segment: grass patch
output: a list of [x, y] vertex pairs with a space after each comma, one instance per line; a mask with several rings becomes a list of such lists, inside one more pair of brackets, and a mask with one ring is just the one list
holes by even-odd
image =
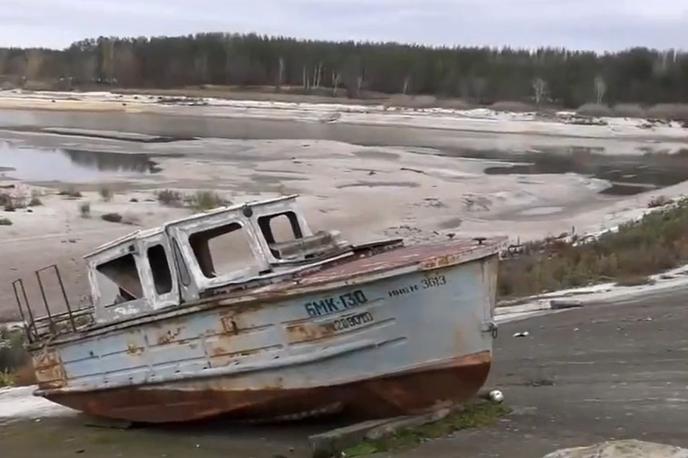
[[101, 219], [105, 221], [114, 223], [118, 223], [122, 222], [123, 218], [119, 213], [109, 213], [101, 215]]
[[77, 199], [83, 197], [83, 196], [80, 191], [79, 191], [73, 187], [68, 187], [68, 188], [60, 190], [58, 193], [59, 196], [63, 196], [65, 197]]
[[0, 226], [10, 226], [13, 224], [11, 220], [7, 218], [3, 217], [1, 218], [0, 219]]
[[197, 211], [204, 211], [213, 209], [227, 205], [229, 203], [217, 193], [210, 191], [198, 191], [187, 199], [190, 206]]
[[183, 198], [182, 194], [180, 192], [168, 189], [158, 191], [157, 196], [158, 201], [163, 205], [170, 206], [181, 206]]
[[675, 204], [655, 211], [645, 216], [642, 220], [621, 225], [618, 232], [605, 234], [595, 240], [577, 245], [558, 240], [548, 240], [527, 244], [520, 256], [500, 262], [499, 285], [499, 294], [501, 298], [525, 296], [563, 289], [579, 287], [602, 282], [636, 282], [651, 275], [688, 263], [688, 199], [683, 199]]
[[617, 286], [633, 286], [650, 285], [655, 283], [655, 281], [647, 276], [639, 275], [630, 275], [632, 276], [621, 277], [617, 282]]
[[606, 105], [602, 104], [591, 103], [587, 103], [578, 108], [576, 111], [577, 114], [583, 116], [606, 117], [613, 116], [613, 112], [611, 108]]
[[511, 410], [505, 405], [488, 402], [478, 402], [466, 406], [464, 410], [452, 414], [441, 420], [418, 427], [403, 429], [387, 437], [374, 440], [366, 440], [342, 452], [342, 456], [349, 458], [369, 455], [377, 453], [403, 450], [415, 447], [423, 442], [428, 440], [447, 436], [457, 431], [466, 429], [491, 426], [501, 417], [509, 414]]
[[101, 186], [99, 189], [99, 193], [103, 201], [107, 202], [111, 201], [114, 195], [114, 193], [112, 189], [106, 186]]
[[12, 374], [8, 371], [0, 371], [0, 388], [3, 387], [9, 387], [14, 386], [14, 378]]
[[85, 202], [79, 205], [79, 211], [82, 218], [90, 218], [91, 214], [91, 207], [89, 202]]
[[24, 342], [24, 334], [22, 330], [12, 330], [2, 327], [0, 330], [0, 387], [5, 386], [12, 386], [15, 381], [13, 372], [26, 364], [29, 358], [27, 353], [23, 346]]

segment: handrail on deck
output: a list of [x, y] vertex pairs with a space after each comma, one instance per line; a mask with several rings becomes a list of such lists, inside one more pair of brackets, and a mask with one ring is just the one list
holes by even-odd
[[[41, 335], [38, 328], [39, 323], [46, 321], [48, 322], [49, 333], [57, 332], [57, 325], [63, 321], [64, 313], [54, 315], [51, 310], [48, 301], [42, 275], [45, 271], [54, 270], [67, 310], [67, 315], [73, 331], [77, 332], [77, 326], [74, 312], [69, 301], [61, 274], [57, 265], [54, 264], [35, 271], [36, 277], [47, 315], [48, 316], [36, 318], [30, 305], [26, 291], [23, 279], [18, 279], [11, 283], [12, 285], [21, 319], [26, 325], [26, 333], [29, 343], [33, 343], [39, 339]], [[22, 302], [22, 298], [26, 309], [26, 314]], [[43, 323], [40, 328], [44, 328]]]
[[[38, 333], [35, 326], [34, 316], [30, 306], [24, 285], [23, 279], [16, 279], [12, 284], [13, 289], [22, 321], [28, 325], [26, 332], [27, 338], [30, 343], [38, 339]], [[27, 321], [22, 305], [19, 293], [18, 286], [20, 287], [21, 291], [26, 307], [29, 320]]]
[[73, 331], [76, 332], [77, 328], [69, 301], [59, 269], [56, 264], [51, 265], [35, 271], [41, 293], [45, 306], [51, 328], [55, 325], [45, 293], [44, 287], [42, 282], [41, 273], [53, 269], [57, 278], [67, 309], [69, 318]]

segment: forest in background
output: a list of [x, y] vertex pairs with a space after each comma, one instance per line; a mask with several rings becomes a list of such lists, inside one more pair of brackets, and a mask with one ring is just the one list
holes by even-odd
[[606, 54], [550, 48], [530, 50], [465, 47], [432, 47], [394, 43], [336, 42], [301, 40], [279, 37], [215, 33], [190, 36], [139, 38], [102, 38], [79, 41], [64, 50], [0, 48], [0, 82], [5, 88], [27, 86], [36, 81], [48, 82], [50, 88], [65, 90], [102, 87], [163, 89], [205, 85], [272, 88], [275, 92], [286, 91], [363, 99], [373, 94], [431, 95], [440, 98], [459, 98], [473, 104], [490, 104], [500, 101], [512, 101], [575, 108], [588, 103], [611, 105], [630, 103], [645, 105], [688, 102], [688, 53], [675, 50], [662, 51], [640, 48]]

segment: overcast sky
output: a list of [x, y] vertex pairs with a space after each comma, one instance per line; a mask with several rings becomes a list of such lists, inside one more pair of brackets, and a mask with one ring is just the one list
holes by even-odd
[[688, 48], [688, 0], [0, 0], [0, 46], [38, 46], [61, 48], [86, 37], [109, 36], [175, 35], [209, 31], [242, 32], [336, 40], [343, 39], [410, 42], [437, 45], [509, 45], [514, 47], [563, 46], [576, 49], [615, 50], [636, 46], [663, 48]]

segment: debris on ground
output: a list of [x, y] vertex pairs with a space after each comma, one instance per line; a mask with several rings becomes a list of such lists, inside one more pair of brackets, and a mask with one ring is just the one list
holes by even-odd
[[504, 401], [504, 397], [503, 393], [499, 390], [491, 390], [489, 394], [489, 399], [494, 402], [498, 403], [502, 403]]
[[635, 440], [621, 440], [623, 441], [606, 442], [587, 447], [575, 448], [557, 451], [547, 455], [543, 458], [645, 458], [649, 457], [656, 458], [688, 458], [688, 449], [684, 449], [672, 446]]
[[529, 337], [530, 334], [529, 331], [524, 331], [522, 332], [518, 332], [513, 334], [513, 337], [516, 338], [522, 338]]

